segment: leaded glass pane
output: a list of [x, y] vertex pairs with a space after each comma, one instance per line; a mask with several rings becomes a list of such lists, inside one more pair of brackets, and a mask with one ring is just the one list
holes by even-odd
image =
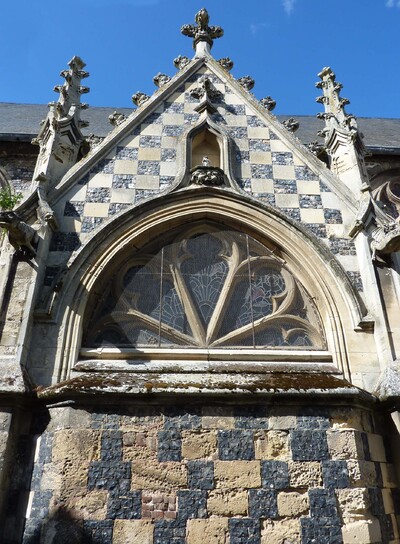
[[91, 312], [86, 319], [85, 346], [148, 347], [239, 347], [324, 349], [325, 343], [317, 310], [308, 294], [270, 249], [251, 237], [236, 231], [211, 225], [194, 225], [183, 235], [178, 231], [167, 236], [162, 244], [150, 243], [140, 251], [129, 253], [113, 264], [114, 270], [97, 289], [92, 297]]

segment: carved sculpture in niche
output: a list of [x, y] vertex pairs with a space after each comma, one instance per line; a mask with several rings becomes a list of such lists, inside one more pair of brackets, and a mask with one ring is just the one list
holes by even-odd
[[144, 93], [142, 93], [138, 91], [138, 92], [133, 95], [132, 96], [132, 102], [139, 107], [143, 104], [150, 99], [150, 96]]
[[195, 98], [199, 100], [203, 99], [203, 98], [207, 99], [211, 101], [220, 98], [221, 94], [212, 84], [209, 78], [206, 75], [199, 81], [200, 85], [190, 90], [190, 95]]
[[388, 255], [400, 250], [400, 223], [397, 221], [389, 221], [379, 225], [372, 233], [371, 247], [372, 253], [372, 259], [384, 263], [386, 262], [378, 257], [381, 255]]
[[[212, 186], [220, 186], [225, 185], [224, 174], [220, 168], [207, 165], [197, 166], [191, 169], [191, 174], [190, 183], [197, 185]], [[210, 162], [207, 157], [207, 162]]]
[[379, 255], [386, 255], [400, 250], [400, 178], [389, 180], [372, 192], [373, 203], [376, 211], [376, 218], [377, 227], [372, 233], [371, 247], [373, 260], [377, 260], [384, 263], [385, 261], [379, 258]]
[[20, 219], [20, 218], [14, 211], [2, 211], [0, 214], [0, 226], [8, 231], [8, 238], [10, 243], [14, 248], [19, 256], [24, 257], [29, 259], [34, 257], [36, 255], [36, 251], [33, 246], [37, 239], [37, 234], [35, 230]]

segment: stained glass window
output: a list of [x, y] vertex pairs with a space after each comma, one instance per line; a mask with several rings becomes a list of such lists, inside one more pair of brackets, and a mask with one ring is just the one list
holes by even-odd
[[277, 255], [267, 247], [247, 234], [211, 225], [190, 227], [184, 235], [181, 231], [166, 236], [163, 243], [155, 242], [124, 256], [113, 265], [113, 269], [98, 286], [90, 302], [83, 342], [84, 347], [152, 348], [160, 347], [237, 348], [242, 347], [267, 348], [325, 349], [325, 342], [318, 313], [310, 296]]

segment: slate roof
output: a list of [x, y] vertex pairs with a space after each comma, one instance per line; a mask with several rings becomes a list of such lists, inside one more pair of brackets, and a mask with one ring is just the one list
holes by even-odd
[[[47, 105], [39, 104], [28, 104], [0, 103], [0, 140], [21, 141], [28, 141], [37, 135], [41, 120], [46, 117], [48, 110]], [[376, 118], [357, 118], [358, 125], [365, 138], [364, 142], [367, 147], [377, 151], [400, 151], [400, 119]], [[108, 116], [116, 110], [128, 116], [135, 109], [131, 108], [97, 107], [92, 107], [82, 113], [82, 118], [89, 121], [89, 127], [82, 132], [87, 135], [91, 133], [103, 137], [107, 135], [113, 127], [108, 120]], [[289, 115], [278, 115], [277, 118], [281, 121], [294, 116], [300, 123], [300, 127], [295, 134], [303, 143], [308, 143], [317, 139], [316, 133], [323, 128], [323, 123], [314, 116]]]

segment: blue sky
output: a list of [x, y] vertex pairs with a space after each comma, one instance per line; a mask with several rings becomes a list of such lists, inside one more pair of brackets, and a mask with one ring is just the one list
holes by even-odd
[[193, 57], [191, 39], [181, 35], [179, 30], [182, 24], [193, 22], [195, 13], [203, 6], [210, 12], [210, 24], [223, 26], [225, 36], [215, 41], [212, 52], [216, 59], [228, 56], [236, 63], [231, 73], [236, 77], [251, 75], [256, 82], [253, 92], [259, 99], [269, 94], [277, 101], [276, 114], [310, 115], [321, 111], [321, 106], [315, 103], [317, 74], [324, 66], [330, 66], [344, 86], [342, 96], [349, 98], [351, 103], [346, 110], [360, 117], [399, 117], [400, 79], [400, 0], [225, 0], [172, 0], [70, 0], [66, 2], [51, 0], [16, 0], [3, 5], [0, 38], [0, 67], [1, 73], [0, 102], [45, 103], [56, 98], [53, 86], [62, 82], [59, 73], [73, 55], [80, 55], [86, 63], [91, 76], [83, 82], [92, 89], [83, 99], [93, 106], [132, 107], [131, 95], [139, 90], [151, 94], [156, 89], [151, 79], [159, 72], [174, 75], [173, 59], [180, 54]]

